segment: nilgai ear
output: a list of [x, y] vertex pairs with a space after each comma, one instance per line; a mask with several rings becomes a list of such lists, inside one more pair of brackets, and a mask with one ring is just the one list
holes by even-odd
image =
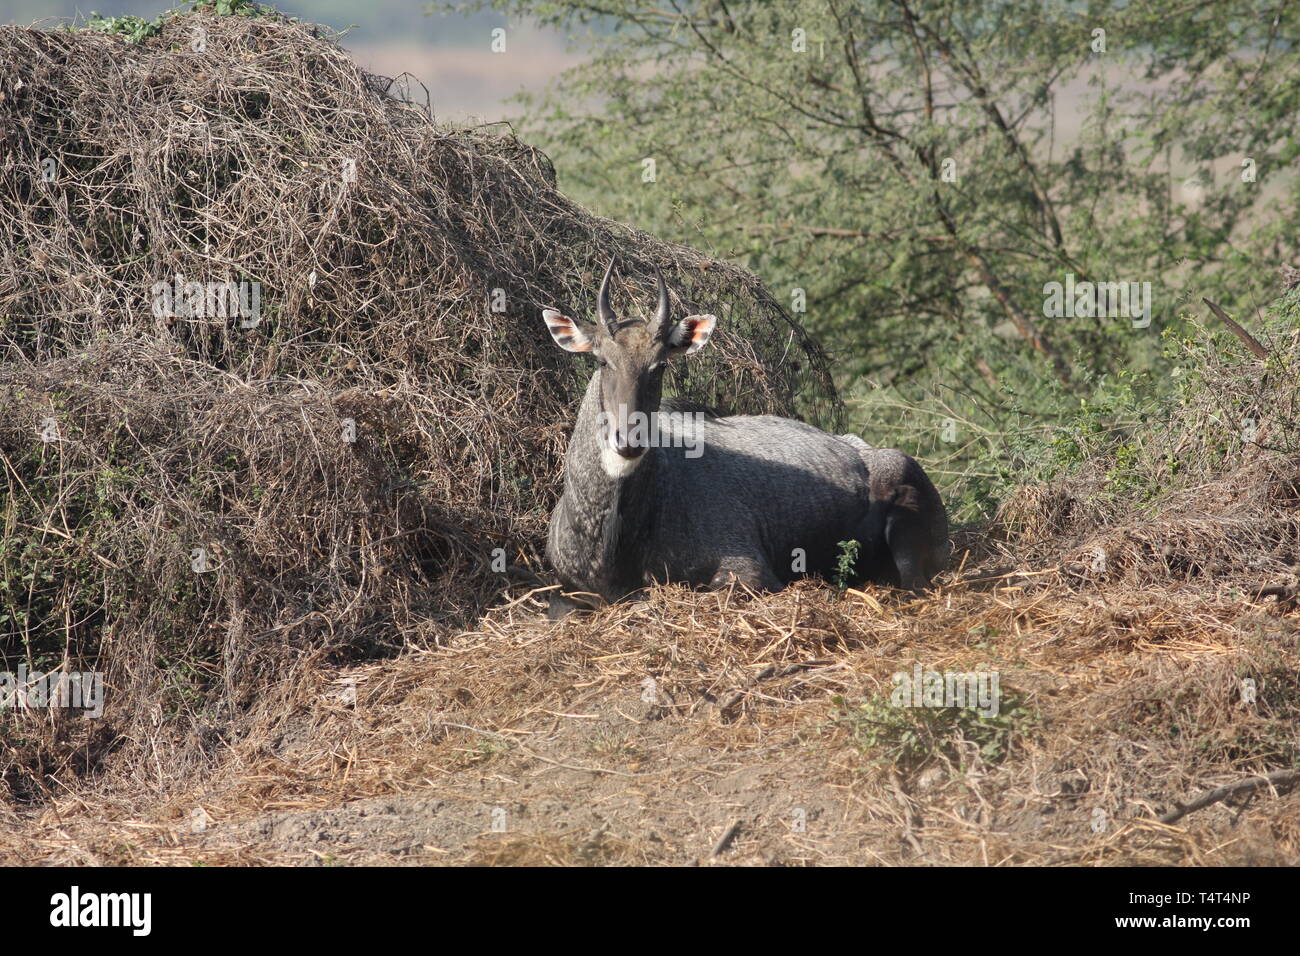
[[673, 327], [668, 337], [668, 342], [674, 355], [688, 355], [701, 349], [708, 341], [716, 325], [716, 317], [712, 315], [693, 315], [682, 319]]
[[571, 352], [586, 352], [592, 349], [594, 342], [592, 331], [585, 330], [581, 323], [552, 309], [545, 309], [542, 314], [553, 340], [562, 348]]

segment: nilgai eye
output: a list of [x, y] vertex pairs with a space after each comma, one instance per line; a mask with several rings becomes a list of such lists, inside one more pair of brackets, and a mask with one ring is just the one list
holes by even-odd
[[598, 366], [601, 368], [608, 368], [608, 362], [603, 358], [597, 357]]

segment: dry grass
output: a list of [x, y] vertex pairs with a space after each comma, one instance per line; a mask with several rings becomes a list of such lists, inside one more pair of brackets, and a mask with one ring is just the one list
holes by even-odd
[[[1295, 798], [1262, 790], [1244, 805], [1208, 807], [1169, 827], [1156, 816], [1210, 787], [1296, 763], [1295, 721], [1300, 711], [1300, 614], [1293, 604], [1170, 582], [1157, 590], [1079, 583], [1053, 571], [976, 584], [952, 582], [920, 600], [882, 589], [837, 596], [809, 582], [772, 596], [657, 588], [642, 602], [617, 605], [585, 619], [546, 623], [532, 597], [495, 611], [447, 644], [381, 663], [316, 673], [301, 685], [291, 734], [253, 733], [227, 751], [202, 782], [172, 791], [146, 811], [132, 788], [55, 799], [39, 822], [3, 838], [8, 857], [142, 863], [313, 862], [295, 843], [251, 838], [240, 826], [276, 813], [317, 815], [359, 800], [437, 795], [471, 819], [495, 804], [534, 808], [520, 832], [491, 833], [483, 820], [461, 843], [416, 857], [426, 863], [642, 863], [708, 859], [706, 845], [720, 834], [719, 800], [744, 823], [728, 856], [749, 863], [1131, 864], [1292, 862], [1300, 858]], [[920, 766], [897, 766], [861, 750], [829, 701], [879, 698], [916, 663], [933, 670], [994, 670], [1031, 715], [1002, 759], [987, 759], [958, 732]], [[699, 781], [751, 771], [768, 776], [720, 794]], [[195, 806], [218, 825], [203, 839], [186, 832]], [[791, 807], [819, 807], [804, 833], [790, 829]], [[284, 726], [269, 709], [259, 715], [267, 730]], [[355, 685], [355, 705], [337, 696], [350, 681]], [[1246, 678], [1256, 681], [1255, 701], [1242, 699]], [[604, 809], [597, 819], [573, 809], [586, 804]], [[218, 837], [222, 830], [243, 835], [232, 844]]]

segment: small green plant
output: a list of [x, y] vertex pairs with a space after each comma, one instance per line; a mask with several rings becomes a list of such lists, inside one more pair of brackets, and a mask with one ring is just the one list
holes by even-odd
[[627, 731], [604, 727], [596, 730], [587, 746], [588, 752], [594, 756], [602, 758], [625, 758], [635, 756], [637, 752], [635, 745], [631, 742]]
[[85, 25], [87, 30], [120, 36], [126, 43], [137, 44], [148, 38], [159, 34], [167, 18], [172, 15], [172, 11], [168, 11], [151, 20], [132, 15], [116, 16], [102, 16], [92, 10]]
[[1110, 491], [1118, 495], [1130, 495], [1140, 498], [1145, 498], [1158, 490], [1153, 483], [1147, 482], [1140, 469], [1143, 462], [1139, 449], [1133, 443], [1123, 443], [1114, 448], [1114, 465], [1105, 473]]
[[[89, 14], [84, 28], [91, 31], [121, 36], [126, 43], [137, 44], [146, 39], [160, 34], [163, 26], [168, 19], [176, 16], [182, 11], [168, 10], [151, 20], [132, 15], [114, 16], [103, 16], [93, 11]], [[269, 12], [250, 0], [217, 0], [213, 3], [205, 3], [200, 0], [186, 0], [186, 4], [196, 10], [210, 8], [219, 16], [243, 15], [248, 16], [260, 16]]]
[[475, 745], [472, 749], [465, 750], [466, 759], [471, 763], [479, 763], [510, 752], [512, 744], [507, 740], [503, 740], [498, 737], [484, 735]]
[[839, 553], [834, 574], [834, 585], [841, 591], [847, 590], [848, 582], [854, 577], [861, 543], [855, 539], [838, 542]]
[[833, 698], [832, 723], [848, 732], [853, 743], [868, 756], [873, 764], [889, 766], [901, 773], [916, 772], [942, 759], [961, 765], [963, 757], [963, 743], [975, 744], [984, 762], [999, 763], [1008, 755], [1014, 738], [1021, 735], [1036, 722], [1035, 717], [1019, 698], [1004, 694], [997, 714], [988, 718], [975, 709], [964, 707], [896, 706], [887, 695], [850, 702], [840, 695]]

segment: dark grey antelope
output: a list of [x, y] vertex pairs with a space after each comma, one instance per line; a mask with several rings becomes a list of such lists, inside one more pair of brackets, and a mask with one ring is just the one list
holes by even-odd
[[[948, 524], [943, 502], [919, 464], [899, 450], [873, 448], [856, 436], [834, 436], [805, 423], [774, 416], [721, 416], [691, 403], [661, 402], [665, 364], [702, 349], [717, 325], [714, 315], [691, 315], [672, 323], [667, 289], [656, 267], [658, 305], [649, 320], [618, 320], [609, 304], [612, 259], [599, 289], [596, 324], [547, 309], [542, 315], [556, 343], [570, 352], [593, 352], [598, 366], [585, 392], [567, 452], [563, 495], [551, 518], [546, 553], [565, 590], [615, 600], [657, 581], [719, 587], [734, 579], [756, 590], [778, 590], [805, 573], [830, 578], [836, 573], [841, 541], [858, 540], [858, 558], [847, 579], [856, 586], [868, 580], [913, 589], [925, 588], [947, 562]], [[553, 617], [577, 605], [560, 596], [550, 603]]]

